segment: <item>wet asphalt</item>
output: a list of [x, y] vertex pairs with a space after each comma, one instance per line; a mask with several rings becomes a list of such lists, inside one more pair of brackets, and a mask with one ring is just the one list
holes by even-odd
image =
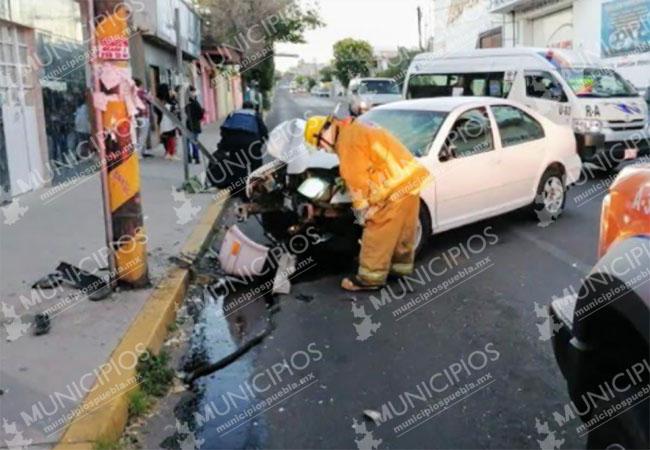
[[[418, 259], [416, 274], [410, 283], [395, 281], [382, 293], [348, 296], [339, 289], [340, 278], [356, 269], [354, 253], [304, 255], [290, 294], [271, 298], [260, 289], [260, 282], [245, 285], [232, 282], [224, 288], [195, 291], [204, 307], [196, 313], [194, 333], [185, 361], [216, 362], [267, 328], [270, 332], [262, 342], [228, 366], [197, 381], [191, 400], [174, 411], [180, 421], [189, 423], [195, 440], [182, 442], [204, 449], [239, 448], [352, 448], [510, 448], [584, 448], [585, 439], [576, 428], [582, 424], [576, 418], [561, 426], [556, 419], [569, 402], [565, 384], [553, 356], [545, 307], [552, 299], [578, 288], [581, 279], [595, 262], [600, 207], [607, 178], [594, 178], [571, 189], [564, 214], [559, 221], [543, 228], [525, 212], [519, 211], [435, 236]], [[268, 118], [270, 128], [289, 118], [331, 112], [334, 101], [279, 90]], [[267, 243], [258, 224], [253, 219], [240, 226], [256, 241]], [[366, 409], [380, 412], [377, 422], [363, 416]], [[231, 210], [223, 219], [225, 226], [236, 222]], [[216, 236], [214, 245], [217, 250], [221, 236]]]

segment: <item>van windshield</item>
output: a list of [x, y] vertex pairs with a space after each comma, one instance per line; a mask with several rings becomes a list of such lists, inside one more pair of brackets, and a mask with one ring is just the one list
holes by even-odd
[[634, 87], [620, 76], [616, 71], [610, 69], [598, 68], [585, 68], [577, 69], [573, 68], [571, 69], [561, 69], [561, 73], [575, 94], [579, 97], [634, 97], [639, 95]]
[[364, 94], [400, 94], [400, 90], [398, 85], [394, 82], [390, 80], [367, 80], [361, 82], [359, 89], [359, 93]]

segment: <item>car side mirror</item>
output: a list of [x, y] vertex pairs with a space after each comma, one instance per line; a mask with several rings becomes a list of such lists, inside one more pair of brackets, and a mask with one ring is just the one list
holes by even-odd
[[444, 145], [439, 154], [439, 161], [441, 162], [445, 162], [450, 160], [456, 158], [456, 154], [457, 148], [455, 145], [448, 143]]

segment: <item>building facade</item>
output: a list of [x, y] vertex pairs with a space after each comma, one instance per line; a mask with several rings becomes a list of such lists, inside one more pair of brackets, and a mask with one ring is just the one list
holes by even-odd
[[650, 0], [436, 0], [435, 5], [434, 52], [441, 55], [460, 50], [479, 48], [524, 46], [535, 47], [569, 48], [581, 51], [587, 55], [617, 69], [621, 74], [639, 88], [643, 89], [650, 86]]
[[77, 139], [74, 120], [75, 114], [85, 100], [86, 72], [86, 54], [83, 37], [83, 25], [80, 4], [75, 0], [48, 0], [48, 10], [43, 10], [43, 2], [36, 0], [0, 0], [0, 102], [2, 106], [0, 125], [0, 190], [13, 196], [35, 189], [49, 182], [59, 166], [68, 164], [73, 155]]

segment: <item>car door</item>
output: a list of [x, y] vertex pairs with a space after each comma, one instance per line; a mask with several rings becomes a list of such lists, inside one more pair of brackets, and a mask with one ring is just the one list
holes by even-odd
[[571, 107], [566, 94], [562, 85], [555, 77], [552, 73], [545, 71], [524, 71], [525, 87], [525, 93], [524, 104], [538, 112], [556, 123], [571, 126]]
[[457, 227], [490, 216], [500, 205], [501, 199], [496, 195], [501, 182], [500, 153], [493, 134], [493, 124], [486, 107], [468, 109], [455, 117], [451, 115], [448, 120], [453, 120], [453, 124], [446, 135], [442, 137], [442, 144], [436, 159], [433, 164], [436, 190], [436, 228], [440, 231]]
[[545, 159], [545, 130], [542, 124], [531, 115], [516, 106], [503, 104], [505, 105], [492, 105], [491, 109], [496, 125], [497, 136], [501, 149], [502, 159], [501, 163], [503, 184], [499, 192], [504, 200], [506, 209], [513, 209], [531, 202], [538, 182], [538, 177]]

